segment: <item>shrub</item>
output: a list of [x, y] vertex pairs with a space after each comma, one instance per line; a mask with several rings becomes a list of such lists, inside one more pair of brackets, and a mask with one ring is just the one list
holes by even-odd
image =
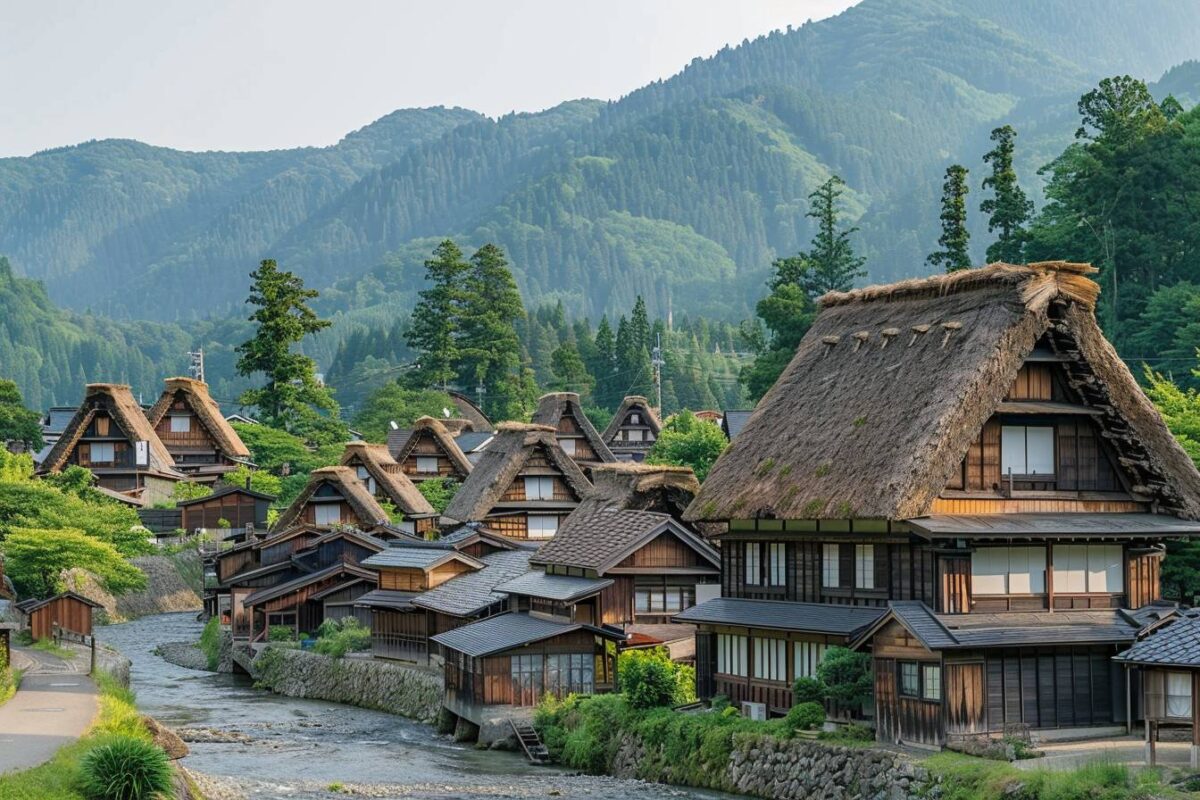
[[854, 708], [861, 708], [872, 696], [873, 688], [870, 667], [870, 656], [865, 653], [852, 651], [844, 647], [830, 647], [817, 667], [818, 679], [826, 686], [828, 698], [840, 704]]
[[792, 686], [794, 702], [796, 704], [816, 702], [820, 703], [826, 698], [827, 688], [819, 679], [812, 677], [798, 677]]
[[172, 772], [168, 758], [161, 749], [146, 741], [126, 736], [114, 736], [111, 740], [94, 748], [83, 757], [81, 764], [86, 795], [95, 800], [146, 800], [168, 794], [172, 788]]
[[218, 616], [213, 616], [207, 622], [202, 632], [199, 642], [199, 647], [206, 656], [208, 669], [214, 671], [218, 668], [220, 645], [220, 622]]
[[710, 701], [710, 707], [715, 711], [722, 711], [731, 706], [730, 700], [728, 696], [723, 694], [717, 694], [712, 697]]
[[791, 732], [802, 730], [815, 730], [823, 725], [826, 717], [824, 706], [818, 702], [805, 702], [793, 706], [785, 717], [785, 726]]
[[317, 640], [313, 649], [317, 652], [335, 658], [341, 658], [348, 652], [367, 651], [371, 646], [371, 630], [364, 626], [355, 617], [346, 617], [341, 620], [326, 619], [317, 630]]
[[294, 630], [291, 626], [283, 625], [277, 625], [275, 626], [270, 626], [268, 630], [268, 641], [273, 642], [291, 642], [296, 640], [296, 635]]
[[620, 687], [630, 706], [636, 709], [645, 709], [672, 705], [675, 701], [678, 688], [675, 670], [666, 652], [656, 648], [648, 651], [629, 651], [622, 655], [618, 672]]

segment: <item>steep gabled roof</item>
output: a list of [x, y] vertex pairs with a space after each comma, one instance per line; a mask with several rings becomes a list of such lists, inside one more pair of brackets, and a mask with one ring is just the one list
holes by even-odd
[[535, 564], [574, 567], [593, 570], [602, 575], [640, 548], [664, 534], [672, 535], [689, 547], [715, 570], [720, 569], [720, 557], [716, 550], [668, 514], [623, 509], [593, 499], [581, 504], [563, 521], [554, 537], [541, 545], [530, 561]]
[[351, 442], [346, 444], [340, 462], [340, 466], [347, 466], [353, 461], [358, 460], [375, 480], [378, 486], [399, 511], [409, 518], [433, 516], [436, 512], [426, 499], [404, 473], [401, 465], [392, 458], [385, 445], [362, 442]]
[[149, 453], [149, 469], [173, 477], [184, 477], [175, 470], [175, 463], [134, 398], [128, 385], [97, 383], [86, 386], [84, 399], [60, 437], [42, 463], [40, 472], [56, 472], [61, 470], [71, 452], [82, 437], [97, 411], [103, 410], [112, 418], [130, 442], [147, 441]]
[[327, 483], [335, 487], [350, 506], [362, 524], [368, 526], [387, 523], [389, 519], [387, 512], [383, 509], [350, 467], [339, 466], [321, 468], [311, 471], [307, 484], [290, 506], [276, 520], [273, 530], [283, 531], [291, 526], [300, 516], [307, 503], [319, 487]]
[[572, 459], [564, 453], [554, 437], [555, 429], [542, 425], [529, 425], [507, 422], [501, 424], [496, 436], [484, 451], [480, 460], [449, 504], [444, 515], [447, 519], [463, 522], [483, 520], [500, 499], [534, 452], [541, 450], [560, 472], [567, 483], [581, 499], [586, 499], [592, 493], [592, 485]]
[[206, 383], [187, 377], [174, 377], [165, 379], [165, 387], [157, 402], [145, 413], [150, 425], [155, 428], [169, 410], [178, 395], [182, 395], [185, 401], [224, 454], [234, 459], [247, 460], [251, 457], [250, 451], [221, 413], [219, 407], [210, 395]]
[[440, 449], [449, 459], [457, 472], [464, 478], [471, 473], [473, 466], [461, 449], [453, 436], [443, 422], [430, 416], [422, 416], [416, 420], [408, 438], [397, 448], [392, 448], [394, 460], [401, 464], [411, 455], [413, 450], [423, 437], [431, 437]]
[[594, 462], [616, 462], [616, 458], [584, 412], [578, 393], [568, 392], [547, 393], [539, 398], [537, 407], [531, 419], [532, 424], [545, 425], [556, 429], [563, 417], [569, 414], [575, 421], [580, 433], [587, 442], [595, 454]]
[[661, 431], [662, 423], [657, 414], [646, 397], [631, 395], [623, 398], [622, 402], [602, 435], [605, 442], [612, 442], [622, 426], [625, 416], [636, 407], [640, 407], [645, 417], [644, 422], [656, 435]]
[[668, 513], [679, 519], [701, 487], [690, 467], [647, 464], [643, 462], [618, 462], [595, 465], [590, 469], [595, 490], [593, 496], [596, 500], [625, 509], [654, 511]]
[[494, 430], [493, 424], [481, 408], [465, 394], [454, 391], [447, 391], [458, 410], [460, 416], [470, 422], [473, 430], [481, 432]]
[[343, 575], [372, 583], [376, 582], [377, 576], [374, 572], [352, 564], [338, 562], [322, 569], [299, 576], [287, 582], [264, 588], [250, 594], [243, 601], [246, 606], [257, 605], [286, 595], [305, 587], [333, 577]]
[[1085, 275], [1095, 271], [1087, 265], [1052, 262], [1021, 266], [1004, 264], [824, 296], [821, 311], [787, 368], [758, 406], [742, 432], [718, 460], [685, 516], [692, 520], [770, 517], [825, 519], [843, 517], [909, 519], [926, 513], [1010, 388], [1022, 364], [1041, 339], [1061, 358], [1071, 386], [1104, 415], [1096, 418], [1130, 475], [1133, 488], [1165, 511], [1188, 517], [1200, 516], [1200, 475], [1096, 324], [1093, 307], [1100, 288]]

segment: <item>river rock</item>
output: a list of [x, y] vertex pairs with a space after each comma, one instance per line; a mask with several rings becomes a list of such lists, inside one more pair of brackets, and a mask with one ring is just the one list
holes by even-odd
[[176, 733], [148, 715], [142, 715], [143, 724], [152, 736], [154, 744], [163, 749], [170, 759], [175, 760], [185, 757], [189, 753], [189, 749], [183, 740]]
[[251, 742], [252, 738], [245, 733], [208, 728], [179, 728], [176, 733], [182, 741], [196, 743], [236, 743], [243, 744]]

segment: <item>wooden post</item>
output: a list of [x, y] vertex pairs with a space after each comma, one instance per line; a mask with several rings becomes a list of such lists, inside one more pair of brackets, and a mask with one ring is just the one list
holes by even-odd
[[90, 638], [90, 657], [89, 676], [94, 674], [96, 666], [96, 640], [94, 634]]
[[1154, 737], [1155, 735], [1154, 724], [1148, 717], [1145, 721], [1146, 740], [1145, 747], [1145, 761], [1150, 766], [1156, 765], [1156, 758]]
[[1190, 750], [1190, 765], [1192, 769], [1200, 768], [1200, 671], [1192, 670], [1192, 742]]
[[1054, 612], [1054, 602], [1053, 579], [1054, 575], [1053, 562], [1053, 544], [1047, 543], [1047, 556], [1045, 576], [1046, 581], [1047, 603], [1047, 608], [1048, 612]]

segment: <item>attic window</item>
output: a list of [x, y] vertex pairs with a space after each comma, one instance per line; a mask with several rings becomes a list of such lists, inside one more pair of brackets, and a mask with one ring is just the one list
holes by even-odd
[[1001, 429], [1001, 475], [1052, 477], [1055, 473], [1054, 427], [1048, 426], [1018, 426], [1004, 425]]
[[317, 526], [325, 526], [337, 524], [341, 522], [341, 511], [340, 504], [314, 504], [314, 521]]
[[435, 456], [416, 456], [416, 468], [418, 474], [436, 474], [439, 472], [438, 463], [438, 458]]
[[182, 415], [170, 416], [170, 433], [186, 433], [190, 432], [190, 416]]
[[576, 440], [572, 438], [565, 438], [558, 441], [565, 454], [569, 456], [574, 456], [576, 453]]

